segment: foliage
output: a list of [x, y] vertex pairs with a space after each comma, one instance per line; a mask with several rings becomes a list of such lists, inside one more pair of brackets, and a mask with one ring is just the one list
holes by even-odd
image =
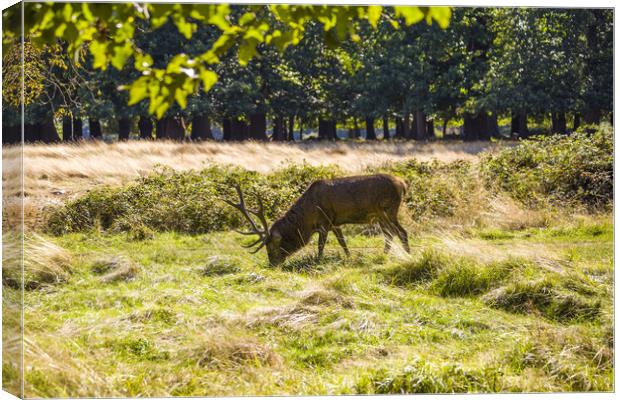
[[[300, 5], [247, 6], [243, 13], [235, 13], [235, 9], [227, 4], [150, 4], [28, 3], [25, 8], [26, 33], [37, 43], [48, 44], [60, 38], [67, 41], [70, 54], [76, 54], [86, 45], [93, 59], [93, 68], [106, 69], [109, 64], [120, 71], [133, 56], [135, 68], [143, 75], [128, 86], [130, 94], [129, 105], [134, 104], [144, 99], [149, 98], [149, 112], [161, 117], [175, 101], [181, 108], [186, 108], [188, 95], [196, 92], [201, 85], [206, 92], [217, 82], [218, 77], [213, 67], [230, 48], [236, 47], [239, 64], [245, 65], [258, 54], [257, 47], [264, 43], [283, 51], [289, 46], [298, 44], [304, 34], [308, 21], [317, 21], [323, 25], [325, 40], [329, 45], [336, 45], [348, 38], [359, 40], [357, 30], [360, 21], [366, 21], [374, 27], [385, 16], [395, 28], [400, 25], [399, 18], [408, 26], [424, 19], [430, 24], [434, 20], [443, 27], [447, 27], [451, 12], [449, 8], [435, 7], [394, 7], [394, 18], [385, 15], [382, 6], [343, 6], [339, 7]], [[221, 33], [210, 49], [193, 59], [183, 52], [173, 57], [165, 68], [153, 68], [153, 57], [134, 46], [135, 25], [145, 20], [153, 30], [165, 24], [169, 19], [183, 36], [190, 40], [200, 24], [216, 26]], [[2, 40], [7, 41], [19, 35], [20, 28], [14, 15], [19, 9], [9, 8], [2, 17], [9, 22]]]
[[534, 206], [550, 202], [567, 206], [571, 203], [578, 203], [594, 208], [610, 207], [613, 197], [613, 131], [610, 126], [603, 124], [593, 132], [585, 128], [579, 132], [568, 136], [560, 136], [540, 137], [522, 141], [518, 146], [505, 149], [496, 154], [488, 154], [481, 162], [481, 172], [486, 182], [492, 186], [506, 191], [519, 200], [530, 206]]

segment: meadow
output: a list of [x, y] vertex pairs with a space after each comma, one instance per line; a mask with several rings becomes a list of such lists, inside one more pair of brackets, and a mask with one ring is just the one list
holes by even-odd
[[[607, 125], [596, 132], [505, 144], [314, 143], [292, 147], [275, 144], [203, 144], [139, 143], [26, 146], [25, 153], [33, 158], [25, 188], [33, 207], [26, 238], [24, 340], [25, 396], [32, 397], [279, 395], [403, 393], [613, 391], [613, 133]], [[243, 222], [221, 199], [232, 195], [231, 182], [241, 182], [252, 200], [258, 194], [265, 198], [267, 217], [272, 221], [316, 178], [379, 171], [402, 176], [410, 186], [400, 217], [410, 235], [411, 254], [396, 246], [386, 256], [377, 227], [349, 226], [344, 231], [353, 255], [345, 257], [333, 236], [329, 237], [324, 259], [316, 259], [316, 239], [278, 268], [269, 266], [264, 251], [252, 255], [240, 246], [250, 240], [232, 231]], [[15, 302], [19, 295], [17, 236], [4, 233], [3, 302]], [[20, 344], [9, 336], [18, 329], [19, 317], [4, 311], [5, 353]], [[5, 387], [18, 384], [18, 362], [5, 357], [3, 368]], [[5, 172], [9, 162], [12, 149], [5, 149]], [[16, 215], [3, 209], [5, 223]], [[5, 189], [16, 179], [4, 176]], [[5, 203], [15, 192], [5, 191]]]

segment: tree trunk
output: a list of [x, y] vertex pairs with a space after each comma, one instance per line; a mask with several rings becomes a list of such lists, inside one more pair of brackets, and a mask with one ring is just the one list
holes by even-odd
[[561, 112], [557, 112], [559, 113], [552, 113], [552, 132], [555, 133], [566, 134], [567, 126], [566, 127], [566, 122], [565, 113]]
[[228, 118], [224, 118], [222, 122], [223, 138], [224, 141], [231, 141], [232, 139], [231, 126], [231, 120]]
[[523, 112], [518, 113], [513, 113], [511, 123], [511, 133], [516, 133], [520, 137], [526, 137], [530, 134], [527, 125], [527, 114]]
[[443, 121], [442, 131], [442, 135], [443, 139], [446, 139], [447, 133], [448, 118], [445, 118]]
[[118, 120], [118, 127], [119, 131], [118, 136], [119, 134], [119, 140], [122, 141], [128, 140], [131, 128], [131, 119], [127, 118], [122, 118]]
[[2, 144], [16, 144], [21, 142], [21, 125], [14, 125], [8, 126], [6, 125], [2, 125]]
[[377, 139], [374, 126], [374, 119], [370, 117], [366, 117], [365, 119], [366, 127], [366, 140], [375, 140]]
[[72, 118], [67, 116], [65, 116], [62, 121], [62, 125], [63, 141], [70, 141], [74, 140], [72, 132]]
[[43, 122], [39, 124], [39, 140], [45, 143], [52, 143], [60, 141], [58, 133], [54, 124], [53, 118], [54, 117], [50, 116]]
[[358, 123], [358, 119], [355, 117], [354, 118], [354, 123], [353, 134], [355, 139], [359, 138], [361, 137], [361, 133], [360, 128]]
[[295, 117], [296, 116], [292, 115], [289, 117], [288, 126], [288, 131], [287, 140], [290, 141], [294, 141], [294, 125]]
[[263, 141], [267, 140], [267, 131], [266, 113], [255, 113], [250, 115], [249, 134], [250, 138], [257, 140]]
[[236, 141], [240, 141], [244, 140], [248, 138], [248, 126], [245, 121], [243, 121], [240, 117], [236, 117], [231, 120], [231, 126], [232, 140]]
[[596, 125], [600, 124], [601, 116], [601, 110], [599, 109], [590, 109], [588, 110], [587, 110], [584, 116], [584, 120], [585, 124], [590, 125]]
[[402, 132], [403, 138], [408, 139], [412, 138], [411, 137], [410, 122], [408, 113], [407, 112], [404, 116], [403, 121]]
[[185, 137], [185, 130], [183, 126], [179, 117], [165, 117], [158, 121], [157, 120], [156, 129], [156, 135], [157, 139], [170, 139], [182, 141]]
[[210, 120], [208, 115], [195, 115], [192, 119], [192, 128], [190, 134], [190, 139], [196, 141], [200, 141], [209, 139], [213, 139]]
[[284, 141], [286, 132], [285, 131], [284, 121], [283, 117], [279, 116], [274, 117], [273, 133], [272, 137], [274, 141]]
[[74, 117], [73, 120], [73, 127], [72, 125], [73, 131], [73, 136], [74, 140], [77, 140], [82, 139], [82, 122], [81, 118], [77, 117]]
[[425, 113], [421, 111], [416, 111], [416, 115], [415, 120], [416, 121], [415, 134], [413, 137], [416, 140], [425, 140], [427, 135], [427, 132], [426, 117]]
[[390, 139], [389, 125], [389, 121], [387, 116], [383, 116], [383, 139], [386, 140]]
[[140, 138], [145, 139], [152, 139], [153, 127], [153, 123], [150, 117], [144, 116], [140, 116], [138, 124], [138, 126], [140, 134]]
[[403, 136], [403, 122], [401, 118], [399, 117], [398, 116], [395, 120], [395, 138], [402, 138]]
[[496, 138], [501, 136], [500, 135], [497, 113], [493, 112], [489, 118], [488, 116], [488, 122], [489, 120], [488, 126], [490, 133], [491, 136]]
[[463, 140], [468, 141], [473, 141], [478, 140], [478, 131], [474, 117], [470, 114], [464, 114], [463, 133]]
[[581, 122], [580, 119], [580, 115], [579, 113], [575, 113], [574, 115], [573, 124], [573, 131], [576, 131], [579, 127]]
[[429, 139], [434, 139], [435, 137], [435, 128], [434, 121], [435, 120], [431, 119], [427, 121], [426, 128], [426, 138]]
[[89, 129], [91, 138], [96, 139], [101, 139], [102, 137], [102, 131], [100, 122], [98, 119], [90, 118], [89, 119]]
[[327, 120], [319, 119], [319, 138], [325, 140], [337, 140], [337, 134], [336, 121], [332, 120]]

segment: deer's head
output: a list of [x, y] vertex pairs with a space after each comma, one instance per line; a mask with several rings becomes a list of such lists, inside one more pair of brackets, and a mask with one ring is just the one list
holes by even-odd
[[[261, 197], [257, 197], [259, 209], [255, 210], [249, 209], [246, 207], [243, 193], [239, 185], [234, 185], [239, 197], [239, 204], [225, 199], [221, 199], [225, 202], [240, 211], [250, 225], [250, 231], [246, 231], [234, 230], [242, 235], [258, 235], [258, 237], [252, 244], [242, 246], [246, 248], [251, 248], [258, 245], [250, 252], [254, 254], [264, 247], [266, 247], [270, 265], [277, 265], [283, 262], [288, 253], [286, 249], [287, 245], [282, 239], [282, 234], [275, 224], [271, 229], [269, 226], [264, 215], [264, 207]], [[252, 217], [252, 214], [259, 219], [261, 227], [256, 223]]]

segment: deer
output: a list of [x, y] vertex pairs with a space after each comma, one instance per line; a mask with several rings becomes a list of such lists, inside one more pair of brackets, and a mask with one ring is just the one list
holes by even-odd
[[[235, 230], [242, 235], [259, 235], [253, 243], [242, 246], [250, 249], [257, 245], [250, 253], [254, 254], [266, 246], [269, 264], [275, 266], [283, 263], [285, 259], [306, 245], [314, 233], [318, 233], [318, 259], [322, 259], [328, 233], [332, 231], [347, 257], [351, 256], [340, 226], [347, 224], [365, 224], [378, 223], [385, 238], [384, 252], [389, 253], [394, 235], [399, 238], [406, 252], [410, 252], [407, 233], [398, 220], [398, 212], [407, 189], [405, 181], [401, 178], [385, 174], [354, 176], [314, 181], [286, 212], [270, 226], [265, 218], [263, 200], [257, 196], [258, 210], [247, 209], [242, 190], [238, 184], [234, 185], [239, 198], [238, 204], [223, 198], [225, 203], [239, 210], [250, 226], [250, 231]], [[260, 226], [252, 217], [257, 216]]]

